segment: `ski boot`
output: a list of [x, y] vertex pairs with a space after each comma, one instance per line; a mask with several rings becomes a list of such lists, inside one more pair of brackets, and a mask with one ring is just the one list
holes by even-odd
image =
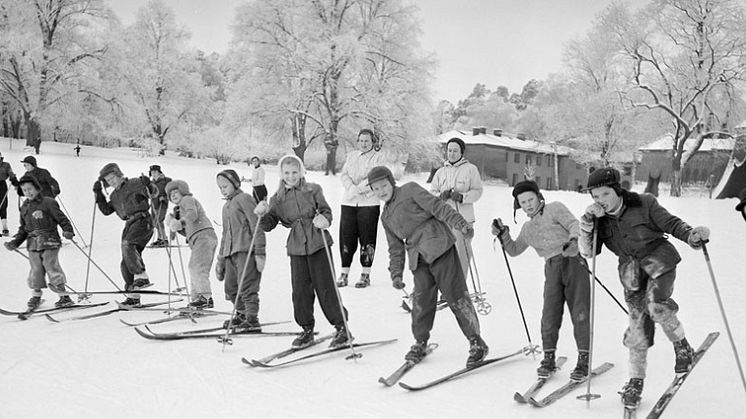
[[416, 363], [420, 362], [426, 355], [427, 341], [416, 341], [414, 345], [412, 345], [409, 351], [405, 356], [405, 360], [410, 361]]
[[129, 297], [120, 303], [120, 305], [125, 307], [126, 308], [136, 308], [141, 306], [140, 298], [135, 298]]
[[35, 310], [41, 305], [42, 301], [41, 296], [33, 296], [28, 300], [27, 305], [28, 310]]
[[570, 374], [570, 381], [580, 382], [586, 379], [588, 375], [589, 367], [589, 353], [586, 351], [580, 351], [578, 354], [578, 358], [577, 363], [575, 367]]
[[489, 349], [487, 345], [479, 335], [477, 335], [469, 339], [470, 346], [469, 353], [466, 364], [466, 368], [472, 367], [478, 364], [483, 361], [486, 357], [488, 353]]
[[676, 374], [681, 374], [685, 373], [689, 371], [693, 362], [694, 356], [694, 351], [688, 342], [686, 338], [685, 338], [673, 343], [676, 358], [675, 363], [674, 369]]
[[201, 295], [200, 295], [189, 303], [187, 307], [192, 309], [199, 310], [211, 307], [210, 303], [211, 297], [209, 300], [203, 296]]
[[368, 273], [362, 273], [359, 280], [355, 285], [356, 288], [364, 288], [369, 286], [370, 284], [370, 274]]
[[243, 315], [240, 313], [236, 313], [232, 320], [231, 319], [224, 321], [223, 325], [223, 329], [234, 328], [238, 327], [243, 323], [244, 319]]
[[640, 405], [641, 395], [643, 388], [643, 378], [631, 378], [623, 387], [622, 391], [618, 392], [621, 396], [621, 400], [625, 407], [636, 408]]
[[291, 347], [295, 349], [299, 349], [307, 347], [311, 345], [314, 341], [314, 331], [313, 327], [304, 326], [302, 332], [292, 341]]
[[238, 327], [243, 330], [250, 332], [261, 332], [262, 328], [257, 316], [255, 315], [247, 315], [243, 321]]
[[540, 365], [537, 369], [537, 374], [539, 378], [547, 378], [551, 376], [555, 371], [557, 369], [556, 364], [555, 355], [555, 351], [544, 351], [544, 357], [540, 363]]
[[75, 304], [68, 295], [62, 295], [56, 303], [55, 301], [55, 307], [58, 308], [66, 307], [71, 306]]
[[7, 236], [5, 237], [9, 236], [9, 231], [7, 228], [2, 230], [2, 236]]
[[341, 273], [337, 281], [336, 282], [336, 286], [339, 287], [346, 287], [348, 284], [348, 273], [343, 273], [345, 272]]
[[348, 334], [347, 330], [344, 325], [335, 326], [336, 330], [336, 334], [332, 339], [329, 346], [331, 348], [336, 348], [344, 346], [350, 344], [354, 338], [350, 335], [348, 340]]

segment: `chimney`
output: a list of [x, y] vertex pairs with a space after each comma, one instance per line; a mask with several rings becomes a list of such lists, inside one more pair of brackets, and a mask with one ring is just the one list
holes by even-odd
[[485, 134], [485, 136], [487, 132], [487, 128], [485, 127], [481, 127], [480, 126], [479, 131], [481, 134]]
[[522, 132], [520, 132], [516, 134], [516, 138], [520, 140], [525, 141], [526, 139], [526, 134]]
[[478, 127], [473, 127], [472, 130], [473, 136], [479, 135], [480, 133], [480, 128]]
[[499, 137], [503, 136], [502, 135], [502, 129], [496, 128], [494, 129], [493, 130], [493, 135]]

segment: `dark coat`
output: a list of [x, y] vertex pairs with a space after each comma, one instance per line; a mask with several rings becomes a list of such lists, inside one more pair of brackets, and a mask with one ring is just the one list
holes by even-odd
[[157, 188], [157, 194], [153, 187], [150, 188], [153, 189], [153, 193], [151, 197], [153, 205], [156, 209], [162, 205], [168, 205], [168, 197], [165, 188], [168, 183], [172, 181], [172, 179], [165, 176], [161, 176], [151, 183]]
[[[25, 173], [25, 175], [32, 176], [38, 181], [41, 188], [41, 194], [42, 196], [54, 198], [60, 194], [60, 188], [58, 183], [46, 169], [36, 167], [33, 169]], [[23, 193], [19, 185], [17, 191], [19, 196], [23, 196]]]
[[52, 198], [44, 197], [39, 193], [35, 199], [26, 199], [20, 209], [20, 225], [18, 231], [11, 241], [15, 248], [28, 239], [27, 248], [30, 251], [38, 251], [61, 248], [61, 240], [57, 228], [58, 224], [64, 231], [73, 232], [72, 224], [61, 210], [57, 202]]
[[97, 197], [97, 204], [101, 212], [105, 215], [109, 215], [116, 212], [120, 219], [127, 220], [136, 215], [143, 217], [150, 217], [149, 211], [150, 207], [150, 195], [148, 187], [140, 178], [130, 179], [125, 179], [121, 186], [113, 191], [110, 195], [108, 203], [103, 194]]

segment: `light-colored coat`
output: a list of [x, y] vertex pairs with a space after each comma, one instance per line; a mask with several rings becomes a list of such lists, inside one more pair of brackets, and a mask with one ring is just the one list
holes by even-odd
[[524, 223], [518, 236], [514, 241], [507, 237], [503, 243], [506, 252], [511, 256], [516, 256], [522, 253], [530, 246], [534, 248], [538, 255], [544, 258], [545, 260], [562, 253], [562, 247], [571, 238], [579, 238], [579, 222], [564, 204], [557, 202], [552, 202], [544, 205], [543, 210], [539, 211], [528, 221]]
[[344, 193], [342, 199], [341, 204], [345, 206], [380, 206], [379, 200], [373, 193], [367, 184], [367, 175], [372, 168], [378, 166], [387, 166], [385, 155], [381, 152], [372, 149], [364, 152], [357, 150], [352, 151], [348, 154], [340, 176], [344, 189]]
[[455, 163], [447, 162], [435, 173], [431, 183], [431, 192], [437, 195], [443, 192], [451, 189], [463, 195], [463, 202], [459, 203], [451, 199], [446, 201], [449, 205], [457, 210], [468, 222], [472, 223], [475, 221], [474, 208], [473, 204], [481, 197], [483, 190], [480, 174], [476, 166], [463, 159]]

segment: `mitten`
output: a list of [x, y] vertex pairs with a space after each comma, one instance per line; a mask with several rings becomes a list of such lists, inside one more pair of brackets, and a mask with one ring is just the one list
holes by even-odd
[[458, 203], [462, 203], [463, 201], [463, 194], [454, 190], [455, 191], [452, 191], [449, 198]]
[[574, 257], [579, 254], [578, 243], [578, 238], [574, 237], [562, 245], [562, 255], [565, 257]]
[[400, 290], [404, 288], [405, 286], [401, 276], [394, 276], [396, 277], [392, 278], [392, 285], [395, 289]]
[[267, 202], [268, 201], [260, 201], [256, 206], [254, 210], [254, 214], [258, 216], [262, 216], [266, 214], [269, 210], [269, 206]]
[[98, 180], [94, 182], [93, 187], [93, 192], [98, 194], [102, 192], [102, 186], [101, 181]]
[[216, 264], [215, 267], [215, 271], [217, 280], [222, 282], [224, 278], [225, 270], [225, 264], [224, 259], [220, 258]]
[[327, 218], [321, 214], [317, 214], [314, 218], [313, 220], [313, 224], [316, 228], [321, 229], [325, 229], [329, 228], [330, 224]]
[[141, 175], [139, 178], [142, 183], [142, 184], [147, 186], [151, 184], [151, 180], [148, 176], [144, 175]]
[[7, 241], [9, 242], [4, 243], [4, 246], [7, 250], [12, 251], [16, 250], [18, 246], [13, 243], [12, 241]]
[[451, 198], [452, 189], [451, 191], [451, 188], [440, 193], [439, 198], [442, 200], [446, 201]]
[[687, 240], [688, 244], [694, 249], [698, 249], [701, 248], [702, 244], [707, 242], [709, 240], [710, 232], [708, 227], [699, 226], [692, 229]]
[[63, 231], [62, 236], [63, 234], [63, 237], [69, 240], [71, 240], [73, 239], [75, 235], [74, 232], [70, 231]]
[[179, 231], [183, 228], [181, 221], [175, 219], [171, 219], [168, 223], [169, 229], [174, 232]]
[[597, 218], [598, 218], [602, 217], [605, 213], [605, 211], [601, 205], [597, 203], [594, 203], [587, 207], [584, 213]]
[[472, 226], [468, 223], [463, 227], [462, 226], [461, 231], [465, 239], [470, 239], [474, 237], [474, 230]]

